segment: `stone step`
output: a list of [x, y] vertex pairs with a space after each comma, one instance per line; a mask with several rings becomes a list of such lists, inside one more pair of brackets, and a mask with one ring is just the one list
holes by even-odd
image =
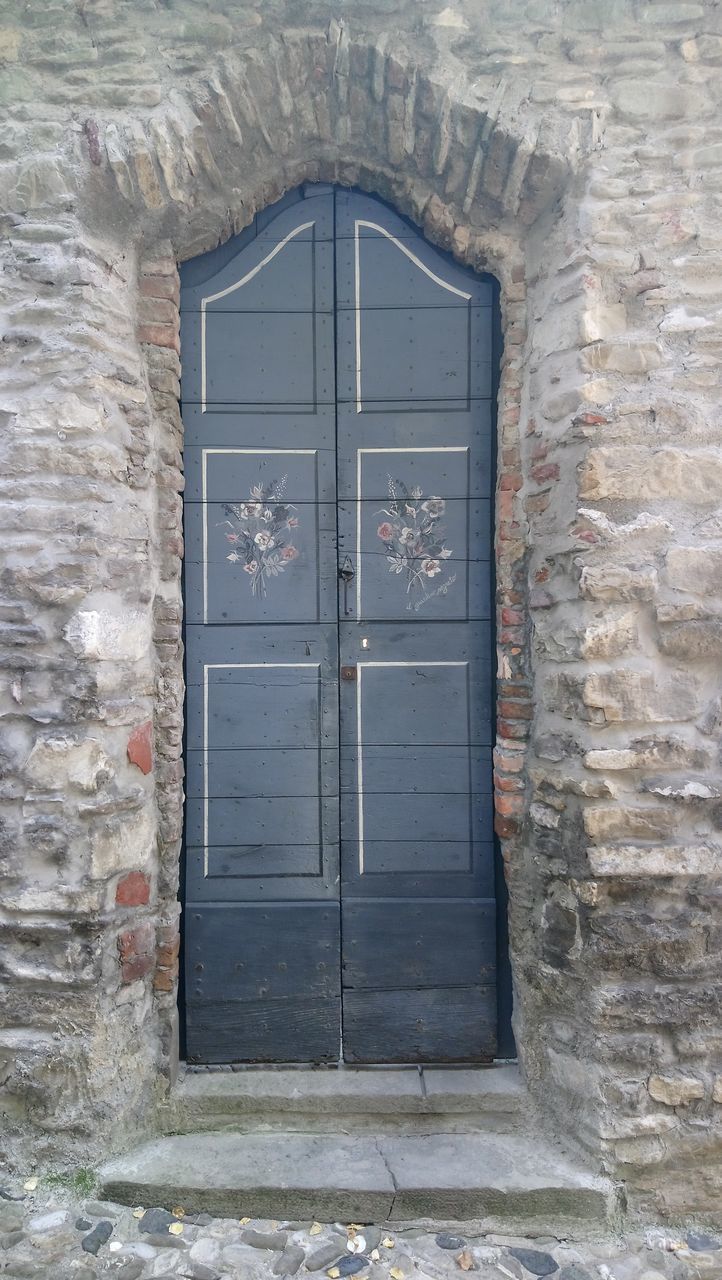
[[103, 1198], [127, 1204], [168, 1207], [182, 1204], [186, 1211], [206, 1211], [217, 1216], [325, 1221], [463, 1223], [478, 1230], [534, 1235], [587, 1236], [608, 1227], [615, 1216], [615, 1196], [611, 1184], [581, 1167], [548, 1140], [537, 1136], [495, 1135], [480, 1133], [410, 1135], [388, 1134], [246, 1134], [224, 1132], [165, 1137], [152, 1141], [99, 1169]]
[[355, 1129], [376, 1129], [381, 1119], [387, 1129], [413, 1128], [415, 1133], [439, 1129], [439, 1118], [444, 1116], [444, 1127], [450, 1131], [473, 1130], [511, 1131], [522, 1122], [526, 1113], [526, 1093], [518, 1067], [512, 1063], [484, 1068], [352, 1068], [326, 1069], [250, 1068], [237, 1071], [186, 1071], [177, 1082], [168, 1101], [160, 1109], [160, 1127], [167, 1134], [237, 1129], [331, 1132], [351, 1126]]

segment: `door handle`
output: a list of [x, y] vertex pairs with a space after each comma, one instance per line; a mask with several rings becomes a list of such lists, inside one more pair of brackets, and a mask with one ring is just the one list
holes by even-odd
[[349, 616], [353, 611], [348, 606], [348, 587], [355, 577], [355, 572], [353, 564], [349, 556], [346, 556], [338, 571], [339, 578], [343, 583], [343, 593], [344, 615]]

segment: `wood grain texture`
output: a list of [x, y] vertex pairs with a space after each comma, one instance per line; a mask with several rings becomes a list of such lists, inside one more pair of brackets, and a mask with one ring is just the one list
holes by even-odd
[[477, 1062], [493, 1058], [496, 1048], [496, 990], [494, 984], [486, 986], [444, 989], [372, 991], [348, 991], [344, 993], [344, 1058], [350, 1062]]

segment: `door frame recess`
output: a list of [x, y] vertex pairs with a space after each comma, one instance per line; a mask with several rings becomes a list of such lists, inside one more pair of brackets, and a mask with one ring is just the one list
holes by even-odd
[[[513, 998], [508, 919], [508, 892], [499, 837], [495, 831], [493, 836], [496, 915], [497, 1051], [495, 1062], [515, 1059], [517, 1054], [512, 1023]], [[216, 248], [184, 261], [179, 267], [184, 285], [199, 284], [216, 274], [264, 229], [280, 213], [303, 200], [306, 186], [318, 190], [325, 184], [331, 191], [335, 184], [301, 183], [255, 215], [251, 223], [236, 235], [232, 235]], [[359, 187], [340, 187], [336, 184], [337, 189], [354, 191], [364, 195], [369, 194], [430, 244], [438, 255], [458, 269], [460, 265], [492, 283], [493, 290], [492, 323], [492, 387], [491, 456], [498, 459], [498, 416], [503, 347], [503, 336], [499, 281], [493, 273], [476, 271], [455, 259], [449, 251], [433, 243], [420, 227], [388, 201]], [[181, 926], [178, 985], [179, 1039], [179, 1056], [182, 1062], [186, 1060], [186, 1017], [185, 934]], [[179, 897], [182, 917], [186, 909], [186, 839], [187, 825], [184, 806], [180, 856]], [[492, 742], [497, 740], [497, 682], [492, 663]], [[182, 759], [187, 760], [187, 692], [183, 704], [182, 737]], [[495, 486], [491, 486], [491, 526], [494, 532], [492, 552], [496, 550], [497, 523], [496, 519]], [[492, 554], [490, 563], [492, 607], [497, 597], [496, 555]], [[184, 607], [181, 628], [183, 651], [183, 678], [186, 685], [186, 615]], [[181, 564], [181, 589], [184, 606], [186, 598], [186, 559], [184, 554]], [[338, 1064], [324, 1064], [316, 1069], [325, 1070], [346, 1065], [340, 1060]], [[334, 352], [336, 348], [336, 317], [334, 312]], [[253, 1064], [240, 1064], [243, 1069], [253, 1069]], [[260, 1063], [259, 1068], [269, 1069], [269, 1063]], [[291, 1069], [295, 1064], [284, 1063], [278, 1064]]]

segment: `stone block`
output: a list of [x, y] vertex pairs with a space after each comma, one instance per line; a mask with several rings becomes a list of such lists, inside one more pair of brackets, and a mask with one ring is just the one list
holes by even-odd
[[630, 375], [643, 375], [659, 367], [662, 363], [662, 354], [657, 342], [609, 342], [605, 341], [585, 348], [581, 357], [583, 368], [589, 371], [604, 371]]
[[651, 449], [640, 446], [620, 446], [615, 448], [601, 447], [590, 450], [580, 475], [580, 497], [591, 500], [616, 499], [638, 501], [673, 499], [696, 505], [722, 501], [722, 451], [710, 449], [683, 450], [678, 448]]
[[672, 547], [667, 554], [665, 568], [665, 578], [669, 585], [675, 589], [704, 596], [715, 595], [722, 597], [722, 548], [710, 545], [698, 547]]
[[580, 576], [580, 590], [583, 598], [597, 600], [649, 600], [655, 597], [658, 586], [658, 573], [652, 566], [636, 566], [618, 565], [608, 562], [601, 564], [583, 567]]
[[[612, 100], [620, 115], [636, 122], [697, 118], [709, 110], [710, 100], [702, 88], [673, 81], [661, 82], [645, 77], [640, 79], [619, 80], [612, 87], [611, 94]], [[663, 6], [669, 10], [701, 7], [679, 5], [681, 6]], [[655, 6], [651, 12], [659, 12], [662, 6]]]
[[91, 829], [89, 838], [91, 857], [90, 875], [93, 880], [103, 880], [130, 867], [147, 867], [150, 863], [157, 846], [156, 817], [149, 806], [134, 813], [109, 816], [95, 828]]
[[51, 790], [62, 790], [69, 786], [87, 793], [93, 793], [113, 778], [115, 771], [112, 762], [97, 739], [65, 735], [49, 735], [38, 738], [25, 764], [26, 774], [33, 785]]
[[675, 677], [658, 678], [652, 671], [638, 671], [634, 669], [621, 669], [613, 671], [591, 674], [583, 680], [582, 698], [584, 705], [599, 710], [602, 718], [606, 723], [685, 721], [699, 713], [701, 707], [699, 686], [693, 677], [680, 671]]
[[670, 1075], [653, 1074], [649, 1078], [647, 1085], [648, 1092], [653, 1099], [668, 1106], [675, 1107], [682, 1106], [703, 1098], [705, 1094], [705, 1090], [703, 1082], [693, 1077], [680, 1074]]
[[659, 649], [668, 656], [691, 661], [702, 661], [719, 660], [722, 655], [722, 616], [714, 619], [684, 622], [660, 627], [659, 636]]
[[708, 768], [711, 763], [711, 754], [707, 750], [693, 746], [682, 738], [665, 736], [640, 738], [632, 741], [628, 747], [618, 747], [588, 751], [584, 758], [584, 765], [589, 769], [614, 771], [632, 769], [687, 768], [697, 770]]
[[622, 304], [604, 304], [600, 303], [581, 314], [581, 340], [585, 345], [616, 336], [624, 332], [627, 326], [626, 307]]
[[65, 638], [78, 657], [101, 661], [134, 662], [149, 656], [151, 647], [150, 616], [138, 610], [129, 609], [120, 614], [101, 609], [78, 610], [70, 619], [64, 630]]
[[645, 845], [641, 844], [598, 846], [590, 846], [587, 851], [590, 870], [594, 876], [601, 877], [637, 878], [716, 876], [722, 875], [722, 845], [701, 841], [690, 845]]
[[630, 806], [619, 803], [614, 805], [593, 806], [584, 810], [583, 819], [585, 832], [590, 838], [600, 841], [623, 839], [639, 839], [648, 840], [667, 836], [673, 832], [678, 824], [678, 814], [672, 805], [662, 805], [655, 807]]
[[682, 802], [717, 799], [722, 796], [722, 786], [710, 781], [686, 777], [685, 779], [671, 780], [663, 778], [646, 778], [642, 780], [641, 789], [648, 793]]
[[17, 62], [21, 39], [21, 32], [18, 28], [2, 27], [0, 30], [0, 62]]

